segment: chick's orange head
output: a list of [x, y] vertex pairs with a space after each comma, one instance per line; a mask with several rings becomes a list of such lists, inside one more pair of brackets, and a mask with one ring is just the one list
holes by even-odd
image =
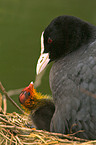
[[34, 104], [35, 94], [35, 90], [33, 84], [33, 82], [31, 82], [28, 87], [24, 88], [19, 96], [19, 100], [22, 105], [28, 108], [32, 107], [32, 104]]

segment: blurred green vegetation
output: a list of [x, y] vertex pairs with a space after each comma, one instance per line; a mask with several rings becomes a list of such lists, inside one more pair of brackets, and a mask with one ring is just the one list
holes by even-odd
[[[8, 92], [8, 90], [10, 90], [25, 87], [32, 81], [35, 81], [36, 67], [37, 60], [39, 56], [40, 52], [40, 39], [41, 33], [45, 28], [51, 21], [54, 18], [60, 15], [71, 15], [76, 16], [87, 21], [88, 21], [93, 24], [96, 25], [96, 1], [94, 0], [93, 1], [89, 0], [0, 0], [0, 80]], [[46, 71], [46, 72], [43, 77], [41, 85], [36, 89], [44, 94], [50, 94], [51, 96], [51, 93], [49, 85], [49, 72], [52, 64], [49, 64], [49, 66]], [[17, 111], [14, 107], [13, 105], [8, 102], [8, 112], [11, 111]], [[19, 105], [18, 97], [19, 96], [14, 96], [13, 98]]]

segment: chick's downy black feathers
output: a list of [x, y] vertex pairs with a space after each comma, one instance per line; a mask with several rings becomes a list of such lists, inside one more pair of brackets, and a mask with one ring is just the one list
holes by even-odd
[[33, 112], [35, 113], [31, 113], [30, 116], [34, 123], [37, 129], [50, 131], [50, 123], [55, 110], [54, 103], [53, 102], [49, 100], [50, 101], [47, 100], [45, 104], [46, 105], [41, 106], [35, 111]]

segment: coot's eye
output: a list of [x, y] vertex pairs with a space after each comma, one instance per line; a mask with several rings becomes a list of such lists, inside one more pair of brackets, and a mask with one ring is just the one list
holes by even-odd
[[49, 36], [48, 41], [48, 43], [52, 43], [52, 40]]
[[30, 96], [30, 92], [28, 92], [28, 96]]

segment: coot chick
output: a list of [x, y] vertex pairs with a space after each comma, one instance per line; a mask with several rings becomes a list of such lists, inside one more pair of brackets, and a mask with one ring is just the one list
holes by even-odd
[[36, 92], [35, 88], [34, 90], [33, 82], [31, 82], [28, 87], [24, 88], [21, 93], [19, 97], [19, 100], [23, 107], [28, 110], [31, 111], [30, 116], [32, 120], [33, 124], [34, 126], [35, 124], [36, 129], [40, 129], [49, 131], [50, 129], [50, 124], [53, 114], [55, 110], [55, 107], [53, 102], [52, 97], [46, 95], [42, 95], [41, 93]]
[[[58, 132], [68, 134], [70, 133], [70, 131], [74, 133], [78, 132], [76, 136], [87, 139], [96, 139], [96, 99], [86, 93], [86, 90], [92, 93], [96, 94], [96, 26], [93, 25], [78, 18], [72, 16], [68, 16], [64, 15], [65, 16], [60, 16], [54, 19], [42, 33], [41, 38], [41, 54], [37, 64], [37, 74], [39, 74], [46, 66], [46, 65], [52, 61], [54, 61], [54, 64], [52, 66], [49, 77], [50, 86], [55, 106], [55, 111], [51, 121], [50, 131], [54, 132]], [[79, 132], [77, 131], [83, 130], [83, 132]], [[85, 90], [85, 92], [81, 90], [81, 89]]]

